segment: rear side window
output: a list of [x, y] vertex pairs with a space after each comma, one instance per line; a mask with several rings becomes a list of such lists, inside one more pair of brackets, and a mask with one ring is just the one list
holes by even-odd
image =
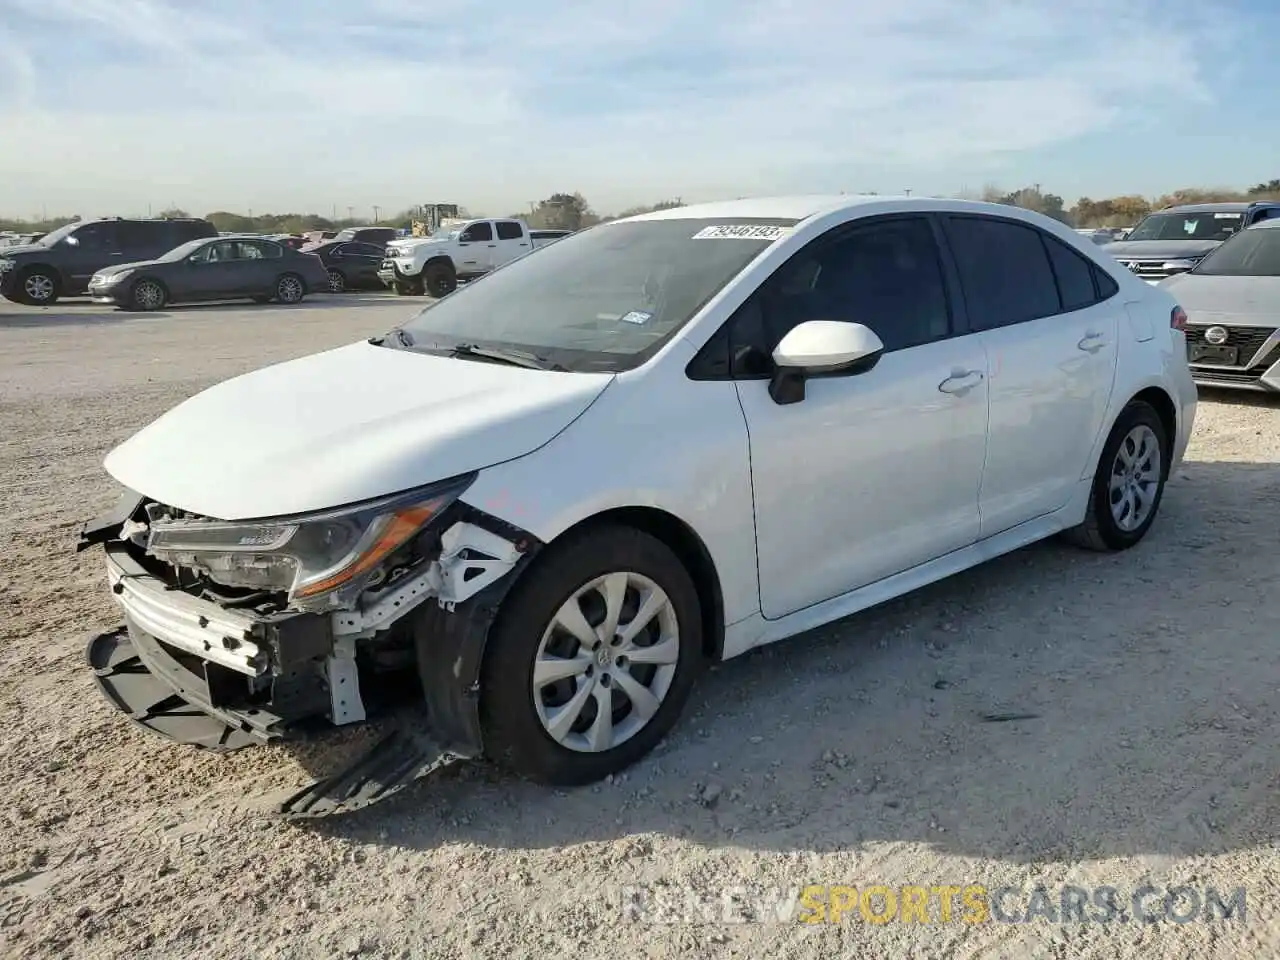
[[1038, 231], [1029, 226], [991, 218], [968, 216], [947, 217], [947, 232], [958, 269], [972, 330], [981, 331], [1024, 322], [1055, 314], [1060, 311], [1059, 295], [1054, 273]]
[[498, 239], [502, 240], [521, 239], [523, 236], [523, 231], [519, 223], [511, 221], [498, 221], [496, 225]]
[[1086, 307], [1097, 301], [1093, 277], [1093, 265], [1082, 256], [1054, 237], [1041, 233], [1057, 281], [1063, 311], [1072, 311]]

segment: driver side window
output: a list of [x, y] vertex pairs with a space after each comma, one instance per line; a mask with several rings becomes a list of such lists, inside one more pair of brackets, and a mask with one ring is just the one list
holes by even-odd
[[734, 316], [730, 336], [730, 363], [735, 376], [767, 376], [772, 367], [771, 354], [788, 331], [809, 320], [830, 320], [860, 323], [874, 331], [884, 343], [886, 353], [945, 339], [951, 333], [951, 318], [939, 253], [932, 226], [925, 217], [903, 217], [860, 226], [836, 228], [836, 236], [816, 240], [780, 268]]

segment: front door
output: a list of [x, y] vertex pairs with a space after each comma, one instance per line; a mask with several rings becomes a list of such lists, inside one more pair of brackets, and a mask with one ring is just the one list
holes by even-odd
[[980, 500], [984, 539], [1065, 506], [1090, 468], [1090, 456], [1108, 410], [1116, 363], [1118, 339], [1124, 307], [1115, 284], [1087, 259], [1061, 241], [1027, 224], [990, 217], [952, 216], [946, 219], [946, 229], [958, 268], [970, 322], [987, 353], [990, 370], [990, 426]]
[[101, 221], [84, 224], [63, 242], [65, 269], [69, 287], [64, 294], [78, 294], [86, 291], [92, 275], [100, 270], [127, 262], [120, 241], [118, 225], [111, 221]]
[[974, 543], [979, 533], [978, 494], [986, 443], [987, 391], [984, 350], [974, 337], [955, 335], [933, 224], [926, 216], [860, 222], [819, 239], [788, 261], [736, 315], [730, 343], [735, 363], [757, 363], [764, 378], [773, 347], [797, 323], [820, 319], [857, 321], [875, 330], [887, 348], [876, 367], [858, 375], [811, 379], [802, 402], [778, 406], [769, 396], [767, 379], [740, 379], [737, 385], [750, 439], [762, 611], [767, 618], [777, 618], [869, 584]]
[[479, 221], [473, 223], [460, 234], [457, 243], [458, 248], [457, 273], [464, 276], [482, 274], [491, 269], [496, 243], [492, 222], [486, 221]]
[[519, 221], [509, 220], [505, 221], [496, 221], [496, 244], [492, 266], [496, 268], [510, 262], [531, 251], [530, 238], [523, 225]]

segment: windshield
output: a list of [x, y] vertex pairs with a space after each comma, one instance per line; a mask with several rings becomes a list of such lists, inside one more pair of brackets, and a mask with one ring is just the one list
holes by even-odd
[[573, 234], [514, 261], [429, 306], [404, 326], [416, 349], [448, 350], [460, 343], [528, 352], [571, 370], [620, 372], [641, 365], [675, 334], [713, 296], [798, 221], [773, 219], [660, 220], [608, 223]]
[[81, 222], [70, 223], [51, 231], [39, 239], [38, 243], [43, 246], [51, 246], [69, 236], [79, 227], [84, 224]]
[[1280, 276], [1280, 228], [1265, 227], [1245, 230], [1218, 248], [1190, 272], [1199, 275], [1236, 276]]
[[1185, 214], [1163, 213], [1153, 214], [1144, 219], [1134, 230], [1125, 237], [1125, 241], [1160, 241], [1193, 240], [1222, 241], [1240, 228], [1244, 214], [1240, 212], [1198, 212]]
[[178, 261], [192, 254], [206, 243], [208, 242], [208, 238], [201, 239], [190, 241], [170, 250], [158, 259], [167, 262]]

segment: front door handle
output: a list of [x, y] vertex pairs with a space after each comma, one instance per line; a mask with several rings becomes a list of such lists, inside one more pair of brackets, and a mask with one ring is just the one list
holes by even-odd
[[1091, 353], [1094, 353], [1106, 346], [1107, 342], [1103, 334], [1090, 332], [1078, 342], [1078, 349]]
[[953, 371], [952, 375], [937, 386], [940, 392], [955, 395], [963, 395], [983, 381], [984, 375], [982, 371], [976, 370]]
[[496, 246], [498, 245], [490, 243], [492, 244], [488, 244], [488, 247], [491, 248], [496, 248]]

